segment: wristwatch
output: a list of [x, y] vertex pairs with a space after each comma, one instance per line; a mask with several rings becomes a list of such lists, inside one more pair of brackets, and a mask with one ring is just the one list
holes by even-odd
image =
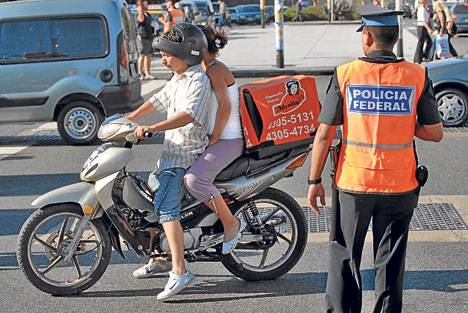
[[320, 184], [322, 181], [321, 177], [317, 178], [319, 179], [312, 179], [308, 178], [308, 183], [309, 185], [313, 185]]

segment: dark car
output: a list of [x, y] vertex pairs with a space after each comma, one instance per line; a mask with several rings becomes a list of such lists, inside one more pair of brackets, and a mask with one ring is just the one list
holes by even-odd
[[426, 64], [429, 76], [433, 83], [439, 112], [443, 122], [444, 126], [460, 126], [466, 122], [468, 115], [468, 55], [464, 55], [456, 58], [451, 58]]
[[403, 17], [407, 17], [411, 19], [413, 16], [413, 12], [414, 10], [412, 6], [408, 3], [404, 3], [402, 9], [404, 13], [403, 12]]
[[265, 19], [267, 22], [271, 22], [274, 21], [275, 17], [274, 6], [272, 5], [268, 5], [266, 6], [265, 7]]
[[[260, 6], [258, 5], [240, 5], [236, 7], [236, 14], [237, 12], [236, 20], [238, 24], [247, 24], [252, 23], [259, 24], [261, 21], [261, 13]], [[232, 19], [232, 14], [231, 17]]]
[[451, 7], [451, 11], [452, 17], [457, 27], [459, 33], [461, 33], [468, 32], [468, 3], [460, 3]]

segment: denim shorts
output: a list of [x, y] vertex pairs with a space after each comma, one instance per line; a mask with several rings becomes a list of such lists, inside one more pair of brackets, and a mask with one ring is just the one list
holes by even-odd
[[156, 216], [161, 224], [166, 222], [180, 220], [181, 202], [183, 191], [183, 180], [186, 170], [182, 168], [169, 168], [161, 171], [157, 174], [154, 172], [150, 174], [149, 182], [154, 189], [158, 183], [159, 185], [153, 203]]

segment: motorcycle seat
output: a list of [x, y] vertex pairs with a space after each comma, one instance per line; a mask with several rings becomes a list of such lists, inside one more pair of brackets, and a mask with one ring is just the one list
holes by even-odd
[[301, 154], [305, 152], [309, 149], [309, 145], [302, 146], [287, 150], [264, 159], [257, 159], [244, 153], [243, 155], [234, 161], [219, 173], [216, 178], [214, 182], [224, 182], [238, 177], [245, 176], [249, 177], [251, 174], [260, 172], [262, 168], [265, 170], [267, 170], [279, 162], [288, 160]]

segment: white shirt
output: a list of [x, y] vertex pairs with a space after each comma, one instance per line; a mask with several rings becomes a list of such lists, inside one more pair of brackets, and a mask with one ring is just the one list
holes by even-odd
[[162, 113], [167, 113], [168, 118], [179, 112], [184, 112], [192, 117], [194, 121], [185, 126], [165, 131], [165, 134], [162, 153], [158, 163], [159, 172], [164, 169], [177, 167], [184, 168], [189, 168], [208, 145], [208, 128], [207, 126], [210, 112], [212, 109], [211, 95], [212, 91], [208, 76], [204, 72], [199, 64], [188, 69], [180, 75], [175, 73], [171, 80], [165, 85], [161, 91], [150, 98], [150, 101], [155, 109]]
[[429, 14], [425, 7], [426, 6], [420, 5], [417, 11], [417, 25], [420, 26], [424, 26], [424, 22], [428, 23], [429, 21]]
[[[240, 119], [240, 109], [239, 92], [237, 84], [235, 84], [228, 87], [229, 98], [231, 106], [230, 114], [228, 120], [222, 133], [219, 139], [238, 139], [243, 137], [242, 129]], [[212, 97], [213, 105], [213, 109], [210, 116], [208, 124], [209, 132], [211, 134], [213, 133], [216, 121], [218, 105], [217, 99], [213, 91]]]

